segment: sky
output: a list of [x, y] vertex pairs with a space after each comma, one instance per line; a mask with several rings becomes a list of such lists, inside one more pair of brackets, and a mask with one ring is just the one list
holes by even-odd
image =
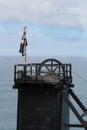
[[19, 53], [19, 49], [24, 26], [27, 26], [27, 39], [28, 43], [27, 50], [27, 55], [31, 56], [35, 56], [48, 55], [52, 57], [53, 56], [64, 56], [87, 57], [87, 0], [37, 0], [0, 0], [0, 56], [17, 56], [22, 55]]

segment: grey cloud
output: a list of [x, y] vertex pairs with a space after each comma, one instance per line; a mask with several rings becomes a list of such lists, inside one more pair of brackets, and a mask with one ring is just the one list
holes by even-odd
[[86, 0], [84, 0], [84, 5], [82, 0], [60, 0], [38, 0], [5, 0], [0, 0], [0, 22], [11, 21], [21, 22], [33, 24], [37, 24], [47, 26], [64, 26], [80, 28], [85, 28], [85, 27], [87, 24], [87, 17], [86, 19], [87, 13], [87, 6], [86, 8], [87, 3]]

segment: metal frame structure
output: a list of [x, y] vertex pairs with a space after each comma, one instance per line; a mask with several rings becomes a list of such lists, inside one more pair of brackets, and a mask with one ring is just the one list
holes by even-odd
[[[67, 106], [72, 110], [76, 117], [79, 121], [82, 124], [68, 124], [68, 127], [80, 128], [82, 127], [86, 130], [87, 130], [87, 122], [84, 118], [84, 116], [87, 116], [87, 109], [76, 95], [73, 91], [72, 87], [75, 86], [72, 83], [72, 68], [71, 64], [63, 64], [59, 61], [55, 59], [48, 59], [40, 63], [25, 64], [19, 64], [14, 66], [14, 81], [15, 83], [14, 88], [18, 88], [20, 85], [21, 84], [48, 84], [46, 85], [53, 84], [57, 89], [58, 87], [58, 92], [60, 96], [60, 100], [62, 99], [66, 102]], [[69, 96], [73, 96], [72, 97], [77, 104], [83, 112], [83, 114], [80, 114], [77, 109], [73, 103], [70, 99]], [[64, 130], [64, 128], [60, 127], [60, 130]], [[61, 118], [62, 117], [59, 117], [59, 121]], [[58, 109], [60, 109], [61, 108], [59, 106]], [[53, 79], [57, 78], [56, 79], [56, 80]], [[58, 101], [60, 102], [62, 101]], [[60, 111], [62, 110], [58, 110]], [[44, 78], [45, 77], [47, 78]]]
[[[43, 63], [39, 63], [25, 64], [27, 65], [23, 64], [19, 64], [14, 66], [14, 81], [17, 82], [17, 81], [19, 82], [23, 81], [22, 82], [26, 80], [28, 83], [28, 79], [30, 83], [30, 80], [33, 84], [35, 80], [36, 83], [37, 82], [44, 82], [43, 77], [46, 77], [48, 74], [48, 77], [51, 77], [52, 75], [57, 77], [59, 79], [55, 82], [57, 83], [61, 81], [59, 80], [68, 79], [66, 80], [70, 83], [72, 82], [71, 69], [71, 64], [63, 64], [57, 60], [55, 59], [48, 59], [42, 62]], [[53, 79], [52, 82], [54, 82]], [[33, 80], [33, 83], [32, 81]], [[49, 80], [48, 81], [49, 83]]]

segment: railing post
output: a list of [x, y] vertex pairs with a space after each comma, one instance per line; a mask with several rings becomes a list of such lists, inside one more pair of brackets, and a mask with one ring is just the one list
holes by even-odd
[[70, 77], [72, 72], [71, 64], [70, 65]]
[[16, 65], [14, 65], [14, 82], [16, 79]]
[[30, 63], [30, 75], [32, 75], [32, 67]]
[[26, 74], [27, 68], [26, 70], [26, 65], [24, 65], [24, 78], [26, 81]]
[[37, 65], [36, 66], [35, 70], [36, 69], [35, 71], [36, 79], [37, 81]]

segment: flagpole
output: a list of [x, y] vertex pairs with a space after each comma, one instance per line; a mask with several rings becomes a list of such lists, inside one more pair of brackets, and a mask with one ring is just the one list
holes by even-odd
[[27, 43], [26, 36], [26, 27], [25, 25], [23, 34], [24, 46], [24, 64], [26, 64], [27, 55], [26, 52], [26, 41]]
[[24, 64], [26, 64], [27, 55], [26, 52], [26, 45], [25, 44], [27, 43], [24, 43]]
[[22, 55], [23, 57], [24, 55], [24, 64], [26, 64], [27, 59], [26, 48], [27, 44], [26, 33], [26, 25], [23, 30], [22, 40], [20, 44], [20, 48], [19, 51]]

